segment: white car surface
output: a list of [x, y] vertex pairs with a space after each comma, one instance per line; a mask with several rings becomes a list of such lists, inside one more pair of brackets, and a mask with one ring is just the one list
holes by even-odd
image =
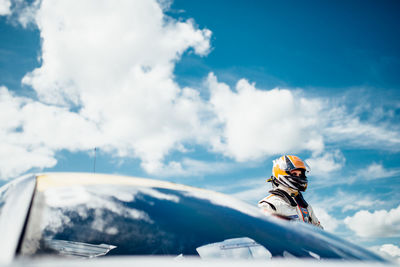
[[247, 266], [286, 266], [294, 264], [305, 264], [312, 266], [323, 262], [325, 266], [337, 266], [338, 262], [343, 266], [389, 266], [390, 262], [371, 252], [325, 232], [313, 226], [297, 222], [286, 221], [261, 213], [259, 209], [220, 193], [167, 182], [142, 178], [83, 173], [46, 173], [28, 175], [17, 179], [0, 188], [0, 225], [2, 240], [0, 244], [0, 263], [13, 266], [88, 265], [104, 266], [115, 265], [121, 266], [135, 264], [140, 265], [185, 266], [212, 265]]

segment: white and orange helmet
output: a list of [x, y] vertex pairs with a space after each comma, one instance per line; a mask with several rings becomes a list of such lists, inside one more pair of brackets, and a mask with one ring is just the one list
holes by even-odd
[[[281, 184], [292, 189], [300, 191], [305, 191], [307, 187], [308, 181], [306, 175], [306, 173], [310, 172], [310, 168], [307, 163], [302, 160], [298, 157], [293, 155], [285, 155], [273, 161], [272, 176], [270, 180], [274, 183]], [[294, 176], [289, 173], [293, 170], [301, 170], [301, 176]]]

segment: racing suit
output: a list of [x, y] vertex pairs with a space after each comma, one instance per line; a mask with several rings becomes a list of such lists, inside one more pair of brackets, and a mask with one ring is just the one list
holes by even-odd
[[292, 193], [290, 194], [281, 188], [277, 188], [268, 192], [272, 193], [263, 199], [259, 201], [258, 205], [263, 211], [288, 220], [297, 220], [312, 224], [322, 229], [324, 229], [315, 215], [311, 206], [304, 199], [300, 192], [296, 192], [296, 195]]

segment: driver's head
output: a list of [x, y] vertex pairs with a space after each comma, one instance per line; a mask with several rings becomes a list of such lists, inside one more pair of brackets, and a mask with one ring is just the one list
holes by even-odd
[[305, 162], [298, 157], [293, 155], [285, 155], [273, 161], [272, 178], [273, 182], [277, 183], [278, 185], [282, 185], [291, 189], [298, 191], [306, 191], [308, 181], [306, 175], [310, 170], [310, 169], [306, 162]]

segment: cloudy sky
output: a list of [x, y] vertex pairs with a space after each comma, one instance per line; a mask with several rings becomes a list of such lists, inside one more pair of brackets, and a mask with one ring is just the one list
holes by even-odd
[[296, 1], [194, 1], [176, 0], [96, 1], [44, 1], [0, 0], [0, 178], [3, 183], [27, 172], [50, 171], [74, 171], [110, 173], [156, 178], [210, 189], [233, 195], [254, 205], [267, 194], [270, 186], [265, 181], [271, 174], [272, 160], [285, 153], [298, 155], [307, 160], [311, 168], [309, 188], [305, 194], [326, 230], [357, 243], [394, 255], [400, 255], [400, 96], [400, 3], [396, 1], [309, 1], [303, 4]]

